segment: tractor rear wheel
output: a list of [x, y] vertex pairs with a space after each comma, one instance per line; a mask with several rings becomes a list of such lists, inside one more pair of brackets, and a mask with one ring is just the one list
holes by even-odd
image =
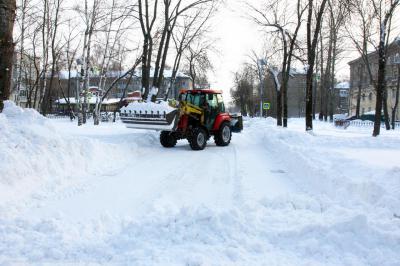
[[215, 134], [214, 139], [217, 146], [227, 146], [230, 144], [232, 135], [230, 124], [231, 123], [225, 122], [223, 122], [218, 132]]
[[198, 128], [194, 128], [191, 133], [191, 134], [188, 139], [190, 146], [192, 149], [193, 150], [204, 150], [205, 146], [206, 148], [207, 140], [207, 133], [203, 128], [199, 128], [198, 126]]
[[177, 143], [177, 139], [173, 136], [171, 132], [167, 131], [162, 131], [160, 135], [160, 142], [163, 147], [167, 148], [171, 148], [175, 147]]

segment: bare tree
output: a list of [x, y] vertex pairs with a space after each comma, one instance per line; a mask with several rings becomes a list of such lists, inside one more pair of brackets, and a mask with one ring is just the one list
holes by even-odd
[[[340, 33], [346, 21], [345, 20], [348, 15], [348, 8], [347, 3], [343, 1], [335, 2], [328, 0], [328, 17], [322, 22], [325, 22], [324, 29], [326, 29], [327, 35], [321, 32], [320, 41], [321, 48], [320, 49], [320, 68], [321, 74], [320, 97], [320, 114], [319, 119], [327, 121], [329, 119], [332, 123], [334, 112], [334, 88], [336, 77], [336, 65], [341, 51], [339, 42], [342, 37]], [[326, 43], [327, 49], [324, 49]]]
[[88, 100], [90, 83], [91, 54], [92, 42], [93, 36], [97, 28], [99, 22], [104, 18], [104, 14], [101, 13], [101, 0], [92, 0], [90, 6], [88, 0], [84, 0], [84, 6], [82, 10], [78, 5], [75, 9], [81, 16], [84, 22], [84, 29], [83, 48], [81, 60], [82, 66], [81, 89], [84, 97], [84, 101], [81, 108], [82, 108], [80, 116], [83, 116], [78, 118], [78, 125], [82, 123], [86, 123], [87, 117]]
[[153, 89], [152, 98], [155, 99], [155, 91], [159, 90], [163, 79], [163, 74], [166, 64], [167, 57], [169, 53], [170, 43], [173, 37], [174, 30], [180, 18], [193, 9], [201, 9], [199, 6], [206, 9], [206, 5], [217, 0], [193, 0], [188, 2], [181, 0], [163, 0], [164, 9], [163, 10], [164, 16], [161, 28], [157, 30], [155, 29], [158, 15], [158, 0], [151, 1], [147, 0], [138, 0], [138, 18], [140, 23], [143, 36], [143, 48], [142, 71], [142, 85], [144, 89], [143, 98], [148, 100], [150, 89], [150, 72], [156, 35], [161, 35], [160, 40], [159, 40], [152, 85]]
[[[207, 9], [197, 9], [193, 14], [185, 15], [181, 23], [180, 22], [177, 28], [179, 29], [172, 35], [175, 47], [175, 57], [172, 69], [172, 73], [169, 86], [165, 94], [165, 99], [168, 98], [171, 91], [174, 87], [177, 74], [181, 64], [182, 58], [187, 59], [187, 55], [184, 56], [186, 51], [189, 55], [191, 49], [197, 45], [197, 49], [198, 48], [202, 47], [202, 50], [196, 57], [192, 62], [193, 63], [193, 67], [198, 64], [200, 60], [202, 55], [204, 59], [205, 54], [211, 49], [212, 45], [204, 45], [207, 41], [208, 36], [206, 36], [208, 25], [207, 27], [207, 23], [216, 10], [215, 2]], [[211, 67], [210, 63], [207, 67]]]
[[[107, 78], [107, 73], [113, 60], [121, 58], [122, 61], [124, 52], [126, 49], [123, 48], [121, 44], [121, 40], [123, 36], [126, 32], [126, 28], [124, 26], [125, 21], [128, 19], [127, 12], [130, 9], [123, 8], [117, 4], [117, 0], [112, 0], [110, 8], [109, 6], [109, 11], [104, 20], [105, 26], [98, 30], [105, 34], [104, 35], [105, 43], [101, 46], [100, 44], [99, 49], [101, 50], [100, 61], [98, 66], [100, 71], [99, 91], [104, 91]], [[96, 97], [96, 102], [93, 114], [94, 116], [94, 124], [99, 126], [99, 121], [102, 102], [99, 97]]]
[[[318, 40], [322, 25], [322, 17], [325, 11], [327, 0], [321, 0], [314, 4], [314, 0], [308, 0], [308, 6], [307, 29], [307, 63], [306, 88], [306, 131], [313, 131], [313, 103], [314, 95], [313, 97], [314, 75], [314, 70], [316, 58], [316, 52]], [[314, 11], [315, 13], [315, 20], [314, 17]]]
[[240, 108], [241, 113], [246, 116], [248, 115], [253, 116], [254, 114], [254, 102], [253, 93], [255, 86], [255, 73], [253, 67], [248, 65], [245, 65], [242, 70], [235, 73], [234, 86], [231, 90], [231, 94], [233, 99], [233, 103]]
[[[400, 62], [397, 62], [397, 83], [395, 101], [394, 105], [392, 108], [392, 114], [391, 119], [392, 127], [393, 131], [395, 129], [396, 121], [396, 116], [398, 108], [400, 95]], [[400, 60], [400, 58], [397, 59]]]
[[3, 101], [8, 99], [9, 97], [11, 86], [11, 79], [12, 73], [14, 48], [13, 37], [13, 31], [15, 16], [16, 4], [15, 0], [0, 0], [0, 113], [3, 109]]
[[[47, 13], [52, 17], [47, 21], [52, 25], [48, 25], [48, 29], [50, 29], [49, 36], [50, 46], [45, 49], [50, 49], [51, 55], [51, 71], [49, 79], [49, 85], [43, 96], [45, 97], [42, 100], [42, 112], [45, 116], [49, 110], [51, 112], [53, 99], [52, 98], [52, 91], [53, 87], [54, 77], [57, 71], [56, 70], [60, 54], [60, 46], [58, 42], [58, 31], [60, 24], [60, 16], [62, 0], [55, 0], [52, 4], [47, 7], [52, 8], [52, 12]], [[44, 78], [46, 81], [46, 71], [44, 74]]]
[[149, 0], [138, 0], [139, 15], [138, 18], [140, 23], [143, 36], [143, 43], [142, 66], [142, 86], [144, 90], [143, 98], [146, 99], [149, 93], [150, 75], [151, 62], [154, 42], [153, 39], [153, 30], [157, 17], [158, 0], [155, 0], [152, 6], [152, 11], [150, 11], [150, 5]]
[[19, 27], [20, 32], [19, 41], [16, 42], [19, 44], [18, 55], [18, 60], [19, 62], [17, 72], [17, 78], [15, 86], [16, 93], [17, 95], [16, 103], [18, 106], [19, 102], [19, 98], [21, 87], [21, 86], [23, 75], [25, 47], [25, 42], [27, 33], [27, 29], [30, 25], [27, 25], [27, 19], [29, 15], [28, 12], [30, 1], [31, 0], [21, 0], [19, 3], [19, 8], [18, 6], [17, 13], [16, 22]]
[[377, 137], [380, 133], [381, 117], [381, 111], [384, 106], [386, 128], [387, 128], [389, 131], [390, 127], [388, 119], [387, 101], [386, 97], [387, 93], [386, 88], [386, 58], [388, 43], [388, 36], [390, 33], [390, 27], [393, 13], [398, 6], [400, 2], [400, 0], [391, 0], [387, 7], [382, 3], [383, 0], [381, 2], [373, 4], [375, 11], [378, 15], [380, 28], [379, 29], [378, 61], [378, 74], [377, 87], [375, 120], [374, 127], [373, 136]]
[[207, 72], [213, 68], [211, 61], [209, 57], [209, 52], [212, 48], [212, 42], [199, 42], [189, 46], [186, 57], [187, 66], [188, 72], [192, 80], [194, 87], [201, 86], [201, 83], [204, 83]]
[[[65, 52], [64, 57], [68, 74], [68, 78], [66, 94], [60, 84], [59, 86], [62, 94], [66, 101], [68, 110], [71, 111], [73, 109], [71, 105], [70, 100], [72, 94], [72, 90], [71, 86], [72, 82], [72, 70], [77, 56], [80, 43], [79, 41], [76, 41], [79, 34], [74, 30], [77, 25], [73, 24], [71, 19], [67, 21], [68, 25], [68, 35], [64, 36], [65, 48]], [[76, 73], [76, 81], [77, 83], [78, 73]], [[76, 95], [76, 99], [80, 96]], [[78, 112], [78, 107], [77, 110]]]
[[[204, 12], [208, 12], [207, 17], [202, 24], [203, 26], [214, 10], [216, 0], [197, 0], [190, 2], [185, 6], [182, 5], [186, 2], [178, 0], [173, 8], [171, 14], [170, 12], [172, 0], [164, 0], [164, 5], [165, 9], [164, 14], [164, 26], [162, 30], [162, 35], [156, 60], [155, 64], [155, 68], [153, 80], [153, 87], [160, 89], [163, 78], [163, 74], [169, 49], [169, 46], [174, 30], [178, 23], [178, 21], [181, 16], [188, 17], [193, 17], [191, 24], [193, 24]], [[197, 9], [194, 15], [187, 14], [193, 9]], [[211, 8], [207, 8], [208, 5]], [[201, 28], [199, 26], [199, 31]]]
[[[303, 20], [303, 16], [307, 8], [302, 2], [302, 0], [297, 0], [295, 7], [291, 6], [292, 3], [279, 1], [271, 1], [267, 4], [265, 13], [256, 7], [249, 5], [250, 9], [256, 14], [251, 17], [258, 25], [269, 28], [275, 28], [278, 33], [279, 38], [282, 43], [282, 62], [280, 71], [282, 82], [279, 90], [277, 90], [277, 125], [287, 127], [288, 123], [288, 107], [287, 103], [288, 99], [287, 94], [289, 78], [292, 65], [292, 61], [297, 44], [297, 39]], [[295, 10], [294, 16], [288, 13], [293, 9]], [[288, 30], [289, 26], [294, 29], [292, 33]], [[296, 18], [292, 21], [287, 18], [292, 18], [292, 17]], [[275, 84], [280, 81], [274, 79]]]
[[[368, 74], [376, 92], [376, 98], [375, 117], [373, 135], [375, 137], [379, 135], [380, 131], [382, 115], [382, 109], [384, 112], [386, 129], [390, 130], [389, 115], [387, 107], [386, 71], [387, 51], [389, 44], [392, 18], [396, 8], [400, 5], [400, 0], [392, 0], [388, 1], [380, 0], [358, 0], [352, 4], [352, 10], [356, 12], [358, 21], [360, 22], [361, 27], [359, 37], [350, 30], [348, 30], [349, 34], [351, 40], [363, 59]], [[375, 48], [378, 59], [378, 65], [377, 78], [374, 74], [370, 60], [368, 49], [369, 45]], [[373, 30], [376, 25], [379, 29], [377, 34]], [[376, 37], [378, 41], [373, 40]]]

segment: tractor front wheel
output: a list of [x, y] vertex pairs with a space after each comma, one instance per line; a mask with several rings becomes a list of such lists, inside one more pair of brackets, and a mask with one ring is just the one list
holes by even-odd
[[231, 123], [225, 122], [221, 125], [221, 126], [218, 132], [215, 134], [214, 139], [217, 146], [227, 146], [230, 144], [232, 135], [230, 124]]
[[160, 142], [163, 147], [167, 148], [171, 148], [175, 147], [177, 143], [177, 139], [173, 136], [171, 132], [166, 131], [162, 131], [160, 135]]
[[205, 146], [206, 148], [207, 140], [207, 133], [204, 129], [200, 128], [194, 128], [191, 133], [191, 134], [188, 139], [190, 146], [192, 149], [193, 150], [204, 150]]

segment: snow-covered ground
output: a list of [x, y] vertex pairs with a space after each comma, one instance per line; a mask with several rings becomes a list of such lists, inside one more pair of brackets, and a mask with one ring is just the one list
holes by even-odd
[[153, 132], [129, 130], [121, 124], [103, 124], [97, 127], [88, 124], [79, 128], [67, 120], [47, 120], [33, 111], [20, 109], [7, 102], [6, 110], [0, 115], [0, 265], [341, 265], [400, 265], [400, 131], [384, 132], [380, 138], [371, 138], [371, 130], [351, 127], [347, 130], [337, 129], [330, 124], [316, 123], [313, 135], [305, 133], [303, 120], [291, 119], [289, 129], [278, 129], [272, 119], [246, 119], [244, 132], [233, 136], [232, 144], [227, 148], [216, 147], [211, 140], [205, 151], [192, 152], [186, 141], [180, 141], [175, 149], [164, 149], [159, 145], [158, 134]]

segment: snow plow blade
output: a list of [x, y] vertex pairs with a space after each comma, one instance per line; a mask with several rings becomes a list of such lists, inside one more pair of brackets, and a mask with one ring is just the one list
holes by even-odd
[[128, 128], [139, 129], [153, 130], [160, 131], [172, 131], [176, 126], [179, 116], [179, 111], [176, 109], [168, 105], [168, 103], [162, 101], [157, 103], [149, 102], [135, 102], [128, 105], [129, 106], [121, 108], [121, 120]]

